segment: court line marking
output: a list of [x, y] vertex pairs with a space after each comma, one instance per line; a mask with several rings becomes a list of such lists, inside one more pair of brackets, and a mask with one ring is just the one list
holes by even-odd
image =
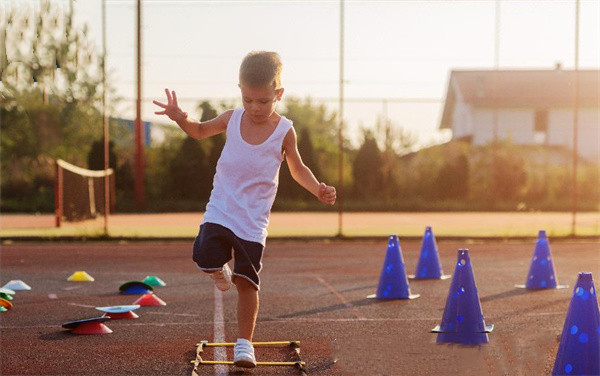
[[92, 305], [90, 305], [75, 303], [70, 302], [66, 304], [68, 304], [68, 305], [81, 307], [88, 308], [96, 308], [96, 306]]
[[341, 301], [343, 305], [352, 310], [359, 320], [360, 319], [365, 319], [365, 318], [352, 303], [348, 302], [338, 291], [333, 288], [333, 286], [326, 281], [320, 276], [316, 274], [315, 278], [322, 284], [333, 294]]
[[[300, 318], [278, 319], [259, 321], [261, 325], [273, 323], [277, 324], [284, 323], [288, 324], [299, 323], [316, 323], [339, 322], [347, 322], [351, 323], [358, 322], [399, 322], [430, 321], [440, 321], [439, 317], [434, 318], [361, 318]], [[161, 327], [182, 325], [180, 326], [191, 325], [197, 326], [202, 325], [218, 325], [214, 322], [207, 321], [199, 322], [175, 322], [153, 323], [144, 322], [130, 323], [126, 323], [121, 320], [117, 325], [121, 327], [138, 326], [150, 326]], [[11, 329], [33, 329], [56, 328], [60, 326], [57, 324], [53, 324], [51, 325], [10, 326], [0, 326], [0, 330]], [[237, 325], [237, 321], [228, 321], [228, 324]], [[110, 324], [116, 324], [116, 322]]]
[[192, 317], [201, 317], [204, 315], [196, 314], [191, 314], [179, 313], [159, 312], [145, 312], [144, 314], [164, 315], [173, 316]]
[[[223, 294], [215, 285], [214, 288], [214, 337], [214, 342], [218, 343], [225, 342], [224, 320], [223, 307]], [[214, 350], [214, 359], [218, 361], [226, 361], [226, 351], [225, 347], [216, 347]], [[229, 374], [229, 368], [225, 365], [215, 365], [215, 376], [225, 376]]]

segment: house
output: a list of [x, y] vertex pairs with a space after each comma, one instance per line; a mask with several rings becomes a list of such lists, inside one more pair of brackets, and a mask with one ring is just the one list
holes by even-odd
[[[559, 64], [554, 70], [453, 70], [450, 74], [440, 129], [452, 129], [452, 140], [467, 140], [476, 145], [484, 145], [496, 139], [508, 139], [516, 144], [562, 146], [572, 150], [574, 115], [574, 85], [576, 74], [575, 70], [563, 70]], [[600, 128], [600, 70], [579, 70], [578, 121], [578, 152], [580, 156], [592, 161], [599, 161]]]

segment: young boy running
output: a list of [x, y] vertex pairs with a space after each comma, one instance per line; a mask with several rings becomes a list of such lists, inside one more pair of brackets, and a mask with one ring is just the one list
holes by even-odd
[[[234, 365], [251, 368], [256, 365], [252, 341], [259, 305], [258, 294], [260, 283], [258, 274], [263, 266], [261, 260], [265, 245], [270, 212], [277, 191], [279, 170], [282, 160], [286, 158], [292, 177], [302, 186], [324, 203], [333, 205], [336, 198], [336, 188], [318, 182], [309, 168], [303, 163], [298, 151], [296, 134], [291, 121], [275, 112], [277, 102], [281, 100], [284, 90], [281, 85], [282, 65], [278, 53], [261, 51], [249, 53], [242, 62], [239, 73], [239, 86], [242, 96], [243, 108], [226, 111], [213, 119], [202, 123], [188, 118], [187, 113], [178, 107], [176, 92], [165, 89], [168, 104], [153, 101], [164, 110], [154, 113], [166, 115], [173, 120], [191, 137], [200, 140], [226, 131], [226, 142], [218, 161], [210, 197], [199, 232], [193, 247], [193, 259], [200, 269], [210, 274], [219, 290], [226, 291], [235, 283], [238, 293], [238, 337], [234, 350]], [[232, 248], [235, 257], [233, 274], [227, 264], [232, 257]]]

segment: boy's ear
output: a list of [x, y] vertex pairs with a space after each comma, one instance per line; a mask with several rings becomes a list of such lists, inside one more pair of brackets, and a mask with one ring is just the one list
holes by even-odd
[[277, 90], [277, 100], [280, 101], [284, 92], [284, 88], [281, 88]]

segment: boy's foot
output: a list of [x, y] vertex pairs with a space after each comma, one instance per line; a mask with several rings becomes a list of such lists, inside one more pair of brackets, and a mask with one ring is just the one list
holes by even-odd
[[234, 347], [234, 365], [240, 367], [248, 368], [252, 368], [256, 367], [256, 361], [254, 353], [254, 348], [251, 342], [243, 338], [238, 338], [236, 343]]
[[222, 270], [215, 272], [210, 274], [217, 288], [222, 291], [225, 291], [231, 288], [232, 284], [232, 273], [228, 265], [229, 264], [224, 264]]

